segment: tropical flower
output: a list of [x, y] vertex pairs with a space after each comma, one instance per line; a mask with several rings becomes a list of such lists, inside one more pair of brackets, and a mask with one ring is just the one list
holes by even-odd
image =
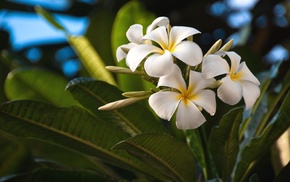
[[204, 79], [201, 73], [193, 71], [190, 71], [189, 78], [188, 87], [186, 83], [183, 78], [180, 70], [178, 66], [174, 66], [171, 74], [160, 77], [159, 81], [157, 86], [169, 87], [168, 89], [164, 89], [156, 93], [152, 94], [149, 98], [149, 104], [150, 106], [160, 118], [164, 119], [169, 121], [177, 109], [176, 116], [176, 124], [177, 128], [182, 129], [191, 129], [196, 128], [203, 124], [206, 120], [201, 112], [202, 108], [212, 115], [215, 115], [216, 108], [215, 93], [211, 90], [205, 89], [214, 83], [215, 79]]
[[[252, 107], [256, 100], [260, 96], [260, 91], [259, 87], [260, 83], [257, 78], [253, 75], [247, 66], [245, 62], [240, 63], [241, 57], [237, 53], [233, 52], [217, 52], [216, 54], [212, 54], [205, 57], [202, 64], [202, 73], [205, 78], [212, 78], [221, 75], [226, 75], [220, 80], [221, 84], [218, 89], [217, 92], [218, 97], [224, 102], [231, 105], [237, 104], [243, 96], [246, 106], [246, 110]], [[223, 58], [226, 54], [229, 57], [231, 65], [230, 67], [228, 62]]]
[[[144, 35], [143, 34], [143, 26], [139, 24], [135, 24], [130, 26], [126, 33], [126, 35], [130, 43], [122, 45], [117, 48], [116, 54], [117, 60], [118, 62], [124, 59], [131, 48], [137, 45], [142, 44], [150, 43], [152, 42], [148, 41], [142, 39]], [[169, 24], [169, 19], [166, 17], [157, 17], [147, 28], [146, 33], [148, 33], [155, 29], [156, 27], [163, 26], [168, 26]]]
[[187, 65], [194, 66], [201, 63], [203, 55], [201, 48], [197, 44], [193, 42], [188, 40], [183, 40], [189, 37], [200, 32], [194, 28], [182, 26], [175, 26], [168, 30], [165, 26], [160, 26], [145, 35], [142, 40], [147, 40], [155, 42], [158, 45], [150, 44], [141, 44], [130, 49], [126, 58], [126, 62], [129, 68], [134, 72], [147, 55], [148, 56], [144, 64], [144, 68], [146, 72], [149, 76], [155, 77], [159, 77], [168, 74], [173, 70], [174, 66], [174, 58], [176, 58], [187, 64]]

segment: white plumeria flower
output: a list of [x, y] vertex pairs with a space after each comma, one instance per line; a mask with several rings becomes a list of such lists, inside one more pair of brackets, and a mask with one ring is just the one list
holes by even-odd
[[[221, 84], [218, 89], [217, 92], [218, 97], [224, 102], [230, 105], [237, 104], [243, 96], [246, 106], [246, 110], [252, 107], [256, 100], [260, 96], [260, 91], [259, 87], [260, 83], [257, 78], [253, 75], [247, 66], [245, 62], [240, 63], [241, 57], [237, 53], [233, 52], [224, 52], [220, 51], [215, 54], [212, 54], [205, 57], [202, 64], [202, 73], [205, 78], [212, 78], [221, 75], [225, 74], [225, 77], [221, 79]], [[230, 58], [231, 65], [230, 67], [226, 60], [221, 57], [226, 55]]]
[[[117, 48], [116, 54], [117, 60], [118, 62], [122, 60], [126, 57], [129, 50], [133, 47], [137, 45], [142, 44], [150, 43], [150, 41], [147, 41], [142, 39], [144, 35], [143, 34], [143, 26], [139, 24], [135, 24], [130, 26], [126, 33], [126, 36], [130, 42], [130, 43], [122, 45]], [[148, 33], [150, 32], [157, 27], [162, 26], [168, 26], [169, 24], [169, 19], [166, 17], [157, 17], [147, 28], [146, 33]]]
[[181, 26], [175, 26], [168, 30], [164, 25], [155, 29], [144, 36], [142, 40], [148, 40], [156, 42], [158, 46], [150, 44], [141, 44], [130, 49], [130, 51], [127, 56], [126, 61], [127, 64], [132, 71], [135, 71], [145, 57], [148, 56], [144, 64], [144, 68], [146, 72], [149, 76], [156, 77], [163, 76], [170, 73], [173, 69], [174, 61], [174, 57], [191, 66], [194, 66], [201, 63], [203, 55], [201, 48], [195, 43], [191, 41], [183, 40], [189, 37], [200, 32], [194, 28]]
[[183, 78], [180, 70], [178, 66], [174, 66], [172, 73], [168, 75], [160, 77], [158, 84], [158, 86], [163, 86], [172, 88], [177, 90], [170, 90], [160, 91], [151, 95], [149, 98], [149, 104], [156, 114], [161, 118], [169, 121], [177, 109], [176, 118], [176, 124], [177, 128], [182, 129], [191, 129], [196, 128], [203, 124], [206, 120], [201, 111], [202, 108], [212, 115], [214, 115], [216, 110], [216, 106], [215, 93], [211, 90], [205, 89], [214, 83], [216, 79], [204, 79], [201, 73], [190, 70], [188, 87]]

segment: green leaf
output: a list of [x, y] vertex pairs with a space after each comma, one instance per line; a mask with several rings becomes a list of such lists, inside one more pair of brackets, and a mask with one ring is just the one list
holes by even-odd
[[22, 174], [16, 175], [10, 177], [6, 177], [5, 181], [8, 182], [42, 182], [63, 181], [76, 182], [85, 181], [89, 181], [87, 182], [94, 181], [115, 181], [115, 180], [108, 178], [110, 177], [103, 176], [99, 174], [92, 171], [84, 170], [78, 170], [58, 169], [44, 168], [40, 168], [34, 171]]
[[66, 31], [64, 27], [59, 24], [50, 13], [39, 6], [36, 6], [35, 9], [36, 12], [42, 16], [51, 24], [56, 28], [60, 30]]
[[254, 166], [255, 166], [256, 162], [260, 160], [264, 155], [264, 154], [268, 152], [270, 148], [277, 139], [289, 128], [290, 124], [290, 112], [289, 114], [290, 106], [290, 93], [289, 90], [279, 110], [273, 118], [269, 124], [260, 136], [252, 139], [250, 143], [244, 149], [241, 153], [240, 159], [234, 173], [234, 181], [245, 181]]
[[239, 129], [242, 119], [243, 108], [235, 108], [230, 111], [225, 115], [222, 118], [220, 122], [218, 127], [212, 128], [209, 139], [209, 148], [216, 166], [218, 172], [223, 181], [229, 181], [234, 167], [235, 166], [239, 150]]
[[105, 65], [103, 61], [91, 44], [87, 38], [83, 36], [68, 36], [68, 41], [74, 49], [76, 53], [79, 57], [82, 63], [91, 76], [96, 79], [100, 80], [105, 81], [113, 85], [117, 85], [112, 75], [105, 67]]
[[[131, 25], [136, 24], [142, 24], [144, 31], [148, 25], [154, 20], [155, 16], [151, 12], [147, 11], [141, 3], [137, 1], [130, 1], [121, 8], [118, 12], [115, 19], [112, 30], [112, 45], [113, 55], [116, 55], [116, 51], [119, 46], [129, 43], [126, 36], [126, 32]], [[121, 90], [126, 91], [146, 90], [150, 89], [153, 85], [149, 82], [145, 81], [140, 77], [135, 75], [128, 75], [118, 74], [117, 79]], [[127, 67], [124, 59], [116, 65], [123, 67]]]
[[106, 122], [115, 123], [118, 127], [122, 127], [124, 130], [132, 135], [138, 134], [146, 132], [157, 132], [162, 133], [166, 132], [165, 128], [152, 112], [146, 106], [139, 103], [136, 103], [117, 110], [107, 111], [102, 111], [98, 110], [99, 107], [111, 102], [123, 99], [122, 92], [117, 88], [105, 82], [99, 81], [94, 80], [89, 78], [78, 78], [73, 80], [68, 84], [67, 89], [73, 96], [83, 107], [87, 109], [97, 117], [102, 120]]
[[27, 99], [43, 101], [58, 106], [69, 106], [76, 105], [76, 103], [70, 94], [65, 92], [65, 87], [68, 81], [63, 77], [61, 76], [46, 70], [33, 68], [19, 68], [10, 72], [6, 79], [5, 84], [5, 92], [7, 97], [11, 100], [18, 100]]
[[171, 181], [195, 181], [195, 162], [190, 150], [186, 144], [177, 140], [166, 134], [148, 133], [144, 133], [133, 137], [123, 141], [114, 146], [114, 149], [122, 149], [126, 151], [133, 156], [147, 163], [151, 166], [165, 175], [168, 176]]
[[[215, 167], [211, 161], [212, 160], [210, 155], [208, 149], [207, 137], [203, 134], [205, 134], [204, 127], [202, 126], [197, 129], [188, 130], [185, 132], [186, 136], [186, 140], [196, 161], [201, 168], [203, 170], [199, 173], [201, 174], [197, 173], [197, 175], [202, 176], [204, 176], [204, 179], [207, 180], [213, 177], [213, 174], [217, 173], [216, 172]], [[201, 171], [199, 170], [198, 170], [196, 171]]]
[[25, 167], [28, 162], [30, 158], [30, 154], [27, 148], [24, 144], [12, 137], [7, 135], [7, 136], [1, 133], [0, 134], [0, 177], [2, 176], [14, 174], [19, 172]]
[[116, 144], [116, 143], [129, 137], [130, 136], [118, 128], [113, 126], [108, 123], [99, 120], [84, 110], [76, 107], [66, 108], [58, 108], [47, 104], [34, 101], [14, 101], [0, 105], [0, 122], [1, 130], [10, 134], [25, 138], [35, 138], [56, 144], [63, 147], [91, 156], [97, 158], [102, 161], [134, 172], [140, 172], [160, 179], [160, 174], [141, 162], [133, 158], [123, 151], [114, 151], [110, 148]]

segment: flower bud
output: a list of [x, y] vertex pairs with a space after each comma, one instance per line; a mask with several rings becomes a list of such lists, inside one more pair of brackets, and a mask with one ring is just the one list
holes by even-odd
[[143, 75], [145, 74], [141, 71], [136, 70], [133, 72], [128, 68], [121, 67], [117, 66], [106, 66], [106, 69], [112, 72], [116, 73], [129, 74]]
[[120, 100], [106, 104], [98, 108], [98, 110], [108, 111], [109, 110], [119, 109], [119, 108], [127, 106], [143, 99], [145, 99], [149, 97], [147, 96], [143, 97], [132, 97]]
[[208, 51], [204, 56], [204, 57], [208, 55], [209, 54], [213, 54], [218, 51], [218, 50], [221, 46], [222, 42], [220, 38], [219, 40], [214, 43], [214, 44]]

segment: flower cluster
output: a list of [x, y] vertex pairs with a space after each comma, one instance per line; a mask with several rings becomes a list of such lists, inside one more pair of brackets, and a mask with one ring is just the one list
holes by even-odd
[[[233, 41], [230, 41], [221, 48], [221, 40], [217, 41], [204, 56], [201, 49], [193, 40], [193, 35], [201, 33], [194, 28], [182, 26], [175, 26], [171, 27], [167, 17], [158, 17], [148, 27], [144, 36], [142, 25], [136, 24], [131, 26], [127, 31], [126, 35], [130, 43], [120, 46], [117, 50], [117, 60], [121, 61], [125, 59], [127, 65], [132, 73], [140, 74], [141, 73], [158, 81], [156, 87], [150, 91], [132, 92], [123, 93], [128, 99], [113, 102], [101, 107], [98, 109], [105, 110], [115, 109], [133, 103], [142, 99], [147, 98], [150, 106], [160, 118], [170, 121], [174, 114], [176, 114], [176, 126], [180, 129], [191, 129], [196, 128], [203, 124], [206, 120], [202, 112], [204, 110], [213, 116], [216, 111], [216, 94], [214, 89], [217, 89], [217, 97], [229, 105], [236, 105], [243, 97], [245, 104], [245, 109], [251, 108], [260, 94], [259, 83], [258, 79], [254, 76], [248, 68], [245, 62], [241, 62], [241, 57], [236, 53], [232, 51], [228, 51]], [[114, 67], [108, 67], [111, 71], [128, 73], [128, 71]]]

